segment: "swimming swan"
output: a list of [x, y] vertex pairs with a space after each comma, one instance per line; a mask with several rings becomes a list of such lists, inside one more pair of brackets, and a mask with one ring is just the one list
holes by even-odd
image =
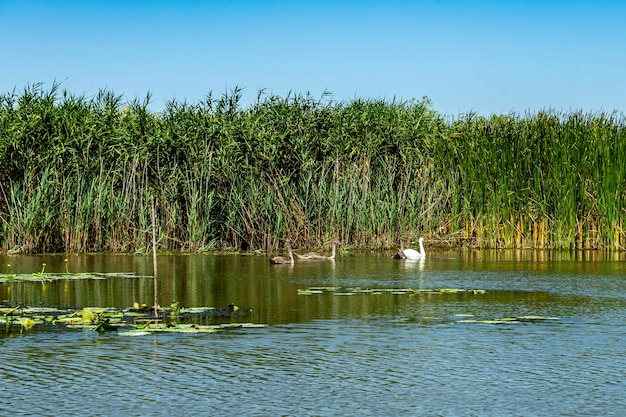
[[292, 250], [291, 245], [289, 241], [285, 241], [285, 248], [287, 249], [288, 253], [288, 258], [286, 258], [282, 256], [277, 256], [270, 259], [270, 263], [273, 264], [290, 264], [294, 263], [294, 259]]
[[420, 250], [418, 251], [414, 249], [404, 249], [404, 243], [401, 239], [401, 245], [400, 250], [393, 255], [393, 259], [405, 259], [412, 260], [421, 259], [425, 259], [426, 255], [423, 243], [424, 239], [423, 237], [419, 237], [419, 246]]
[[303, 254], [299, 254], [295, 253], [296, 258], [300, 260], [334, 260], [336, 255], [336, 246], [341, 243], [336, 240], [332, 242], [332, 251], [330, 256], [326, 256], [321, 254], [317, 252], [310, 252]]

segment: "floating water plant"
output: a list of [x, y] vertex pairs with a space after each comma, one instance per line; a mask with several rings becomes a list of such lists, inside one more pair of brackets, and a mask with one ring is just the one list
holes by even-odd
[[137, 275], [131, 272], [99, 273], [101, 272], [68, 273], [70, 272], [62, 273], [52, 273], [50, 272], [44, 273], [45, 267], [44, 265], [41, 272], [37, 272], [29, 274], [0, 274], [0, 282], [5, 282], [18, 280], [21, 281], [40, 281], [44, 279], [48, 281], [54, 280], [75, 279], [98, 279], [123, 278], [135, 278], [146, 277], [142, 275]]
[[26, 318], [21, 320], [20, 319], [20, 323], [23, 328], [27, 329], [31, 329], [35, 324], [34, 320], [30, 318]]
[[517, 324], [525, 322], [534, 322], [555, 321], [561, 319], [557, 317], [529, 316], [521, 316], [519, 317], [508, 317], [493, 319], [468, 319], [458, 320], [457, 323], [461, 323], [480, 324], [489, 325], [512, 324]]
[[37, 272], [33, 273], [33, 276], [40, 278], [45, 277], [45, 271], [46, 263], [42, 263], [42, 268], [40, 272]]
[[263, 328], [268, 326], [264, 324], [244, 323], [234, 323], [230, 324], [210, 325], [186, 324], [173, 326], [164, 324], [153, 324], [140, 328], [132, 329], [119, 334], [121, 335], [132, 336], [138, 336], [159, 333], [214, 333], [220, 331], [239, 329]]
[[[350, 287], [332, 287], [311, 287], [307, 289], [298, 289], [298, 295], [309, 296], [324, 294], [330, 294], [334, 296], [381, 295], [386, 294], [392, 296], [410, 296], [426, 295], [436, 297], [452, 297], [463, 296], [478, 297], [491, 293], [483, 289], [440, 288], [431, 289], [425, 288], [414, 289], [412, 288], [372, 288]], [[427, 316], [418, 318], [412, 318], [404, 317], [391, 320], [395, 323], [407, 323], [414, 322], [427, 323], [435, 321], [442, 323], [477, 324], [488, 325], [531, 323], [555, 321], [560, 319], [557, 317], [547, 317], [536, 315], [530, 315], [506, 317], [494, 318], [476, 318], [474, 313], [458, 313], [447, 318], [443, 318]]]
[[372, 288], [350, 287], [311, 287], [307, 289], [298, 289], [298, 295], [310, 295], [328, 293], [341, 296], [342, 295], [371, 294], [379, 295], [382, 294], [402, 295], [429, 294], [467, 294], [476, 295], [487, 294], [486, 290], [475, 289], [469, 290], [457, 288], [420, 289], [406, 288]]
[[6, 332], [13, 328], [20, 328], [20, 331], [42, 328], [56, 328], [77, 329], [101, 332], [118, 331], [122, 332], [135, 331], [147, 334], [162, 332], [195, 333], [207, 333], [232, 329], [245, 328], [265, 327], [267, 325], [242, 322], [236, 322], [216, 324], [203, 324], [202, 321], [209, 321], [216, 318], [223, 318], [239, 320], [247, 315], [252, 310], [248, 308], [243, 309], [231, 304], [225, 307], [201, 307], [186, 309], [180, 307], [179, 303], [173, 302], [170, 308], [158, 307], [159, 317], [153, 318], [153, 308], [144, 307], [123, 309], [103, 308], [85, 308], [77, 310], [42, 307], [5, 306], [0, 308], [0, 317], [4, 318]]

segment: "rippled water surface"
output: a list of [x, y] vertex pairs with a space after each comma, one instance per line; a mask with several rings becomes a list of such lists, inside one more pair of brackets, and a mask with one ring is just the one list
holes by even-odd
[[[336, 261], [273, 266], [263, 256], [159, 256], [159, 302], [165, 306], [177, 299], [184, 307], [221, 306], [234, 303], [249, 314], [215, 321], [246, 321], [269, 324], [264, 328], [240, 329], [208, 334], [164, 334], [129, 337], [120, 332], [99, 334], [93, 331], [56, 329], [8, 330], [0, 333], [0, 379], [4, 391], [0, 399], [0, 415], [29, 416], [202, 416], [222, 414], [272, 416], [345, 416], [419, 415], [430, 416], [623, 416], [626, 409], [626, 322], [626, 263], [620, 258], [529, 252], [433, 252], [425, 262], [396, 261], [381, 255], [341, 255]], [[47, 282], [44, 288], [40, 282], [0, 282], [0, 298], [4, 303], [69, 307], [129, 307], [135, 302], [152, 305], [151, 258], [95, 255], [69, 258], [68, 267], [75, 271], [134, 272], [137, 278]], [[65, 271], [63, 256], [51, 256], [1, 258], [16, 274], [38, 271], [45, 262], [47, 271]], [[320, 287], [334, 287], [311, 295], [301, 290]], [[419, 292], [374, 291], [411, 288]], [[497, 321], [537, 316], [545, 319]]]

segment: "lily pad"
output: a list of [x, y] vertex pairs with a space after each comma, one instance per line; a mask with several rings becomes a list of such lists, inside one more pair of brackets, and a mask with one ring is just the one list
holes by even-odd
[[557, 317], [548, 317], [540, 316], [529, 315], [525, 316], [521, 316], [517, 317], [517, 320], [522, 321], [544, 321], [555, 320], [559, 320], [559, 318]]
[[97, 280], [115, 278], [135, 278], [146, 277], [148, 276], [137, 275], [131, 272], [120, 272], [110, 273], [92, 272], [70, 273], [58, 273], [37, 272], [29, 274], [0, 274], [0, 282], [19, 281], [46, 281], [59, 280], [82, 279], [90, 279]]
[[246, 308], [239, 308], [233, 304], [226, 307], [202, 307], [186, 309], [158, 307], [159, 317], [154, 319], [154, 309], [147, 309], [138, 311], [133, 308], [123, 309], [88, 307], [78, 310], [47, 307], [1, 307], [0, 313], [4, 318], [6, 328], [35, 329], [39, 327], [77, 329], [103, 331], [113, 331], [133, 329], [142, 330], [149, 332], [161, 331], [194, 332], [208, 332], [239, 328], [248, 328], [265, 326], [248, 323], [243, 323], [236, 322], [219, 325], [198, 324], [199, 321], [205, 321], [223, 317], [231, 320], [244, 316], [253, 310]]

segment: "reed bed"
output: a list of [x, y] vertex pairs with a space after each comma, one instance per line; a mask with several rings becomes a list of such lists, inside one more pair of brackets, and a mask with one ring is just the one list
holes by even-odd
[[301, 247], [321, 246], [335, 239], [358, 248], [387, 248], [425, 236], [432, 242], [488, 248], [551, 248], [620, 250], [625, 248], [626, 151], [623, 114], [543, 111], [535, 113], [482, 116], [469, 113], [452, 120], [434, 111], [428, 99], [404, 102], [360, 99], [337, 103], [327, 94], [318, 99], [307, 95], [269, 96], [260, 91], [257, 101], [246, 109], [239, 105], [242, 92], [238, 88], [215, 99], [211, 94], [197, 104], [169, 102], [162, 113], [148, 112], [150, 96], [128, 102], [106, 89], [92, 97], [76, 96], [54, 85], [48, 90], [37, 84], [0, 96], [0, 247], [25, 252], [145, 252], [151, 248], [150, 198], [156, 199], [158, 249], [199, 252], [244, 248], [276, 251], [287, 238]]

